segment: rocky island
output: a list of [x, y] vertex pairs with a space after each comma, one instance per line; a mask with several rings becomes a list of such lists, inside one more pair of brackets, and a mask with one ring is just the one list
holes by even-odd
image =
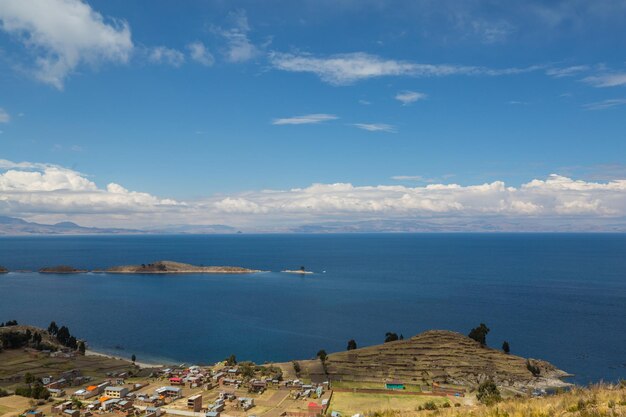
[[198, 266], [190, 264], [168, 261], [158, 261], [153, 263], [137, 265], [133, 265], [117, 266], [109, 268], [103, 271], [93, 271], [96, 272], [117, 273], [124, 274], [193, 274], [202, 273], [225, 274], [240, 274], [257, 273], [263, 271], [240, 267], [230, 266]]
[[59, 266], [46, 267], [39, 269], [39, 273], [62, 274], [71, 274], [82, 273], [89, 272], [86, 270], [78, 269], [71, 266], [63, 265], [57, 265]]

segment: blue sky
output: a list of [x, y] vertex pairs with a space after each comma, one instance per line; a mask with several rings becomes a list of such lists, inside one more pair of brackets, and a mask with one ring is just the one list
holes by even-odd
[[[363, 187], [398, 186], [398, 198], [417, 191], [420, 201], [440, 199], [423, 193], [428, 185], [471, 187], [500, 182], [516, 189], [536, 179], [548, 183], [551, 175], [600, 186], [626, 179], [626, 139], [624, 134], [626, 105], [626, 4], [622, 1], [532, 1], [521, 3], [489, 1], [222, 1], [0, 0], [0, 155], [5, 193], [20, 193], [20, 213], [7, 196], [0, 212], [40, 220], [76, 219], [88, 224], [148, 225], [149, 221], [111, 208], [107, 221], [89, 215], [105, 209], [52, 204], [49, 200], [27, 206], [22, 197], [37, 192], [81, 191], [70, 178], [61, 189], [45, 171], [51, 169], [89, 181], [94, 192], [106, 194], [107, 184], [119, 184], [127, 190], [187, 205], [239, 201], [245, 209], [208, 215], [186, 214], [158, 220], [164, 223], [208, 223], [217, 221], [256, 225], [255, 214], [267, 215], [287, 203], [268, 204], [259, 194], [266, 189], [289, 192], [319, 184], [349, 184], [363, 192]], [[621, 188], [617, 196], [593, 197], [586, 195], [552, 198], [564, 203], [581, 202], [597, 211], [574, 214], [621, 217], [626, 210]], [[362, 209], [346, 208], [343, 201], [310, 217], [306, 203], [298, 214], [275, 212], [274, 221], [288, 217], [294, 222], [351, 217]], [[547, 216], [562, 214], [555, 203], [531, 201]], [[392, 218], [386, 205], [357, 218]], [[403, 207], [401, 217], [415, 218], [425, 214]], [[391, 198], [383, 194], [366, 199], [368, 204]], [[331, 200], [351, 197], [349, 191], [333, 195]], [[246, 212], [247, 202], [262, 208]], [[6, 171], [22, 175], [17, 183]], [[472, 206], [473, 217], [483, 209]], [[193, 210], [206, 213], [206, 205]]]

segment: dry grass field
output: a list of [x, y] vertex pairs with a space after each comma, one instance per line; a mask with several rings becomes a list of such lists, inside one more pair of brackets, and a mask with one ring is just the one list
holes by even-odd
[[394, 410], [401, 413], [410, 412], [416, 412], [419, 408], [428, 402], [433, 402], [439, 406], [449, 402], [448, 398], [427, 396], [407, 395], [379, 394], [371, 394], [334, 392], [329, 410], [339, 412], [343, 415], [352, 415], [359, 413], [370, 414], [377, 411]]

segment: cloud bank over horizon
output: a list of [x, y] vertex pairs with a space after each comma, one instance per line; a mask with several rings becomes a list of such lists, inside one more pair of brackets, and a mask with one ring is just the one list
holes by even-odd
[[191, 201], [180, 201], [129, 190], [116, 183], [99, 186], [83, 173], [52, 164], [0, 160], [0, 215], [18, 217], [33, 221], [71, 221], [90, 226], [143, 228], [177, 224], [228, 224], [250, 230], [281, 230], [280, 225], [296, 226], [329, 221], [357, 221], [413, 219], [425, 222], [447, 220], [488, 223], [496, 227], [500, 222], [521, 221], [519, 229], [523, 231], [523, 221], [559, 219], [567, 230], [576, 230], [576, 222], [604, 224], [607, 219], [620, 220], [626, 216], [626, 178], [600, 182], [590, 182], [553, 174], [544, 179], [533, 179], [516, 187], [508, 186], [501, 181], [472, 185], [433, 183], [424, 186], [384, 185], [358, 186], [348, 183], [318, 184], [284, 190], [261, 190], [222, 196], [213, 196]]

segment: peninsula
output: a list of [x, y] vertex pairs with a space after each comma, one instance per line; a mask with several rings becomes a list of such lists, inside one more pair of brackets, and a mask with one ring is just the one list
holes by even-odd
[[196, 274], [200, 273], [207, 274], [245, 274], [262, 272], [263, 271], [240, 267], [230, 266], [198, 266], [190, 264], [176, 262], [163, 260], [147, 264], [133, 265], [117, 266], [109, 268], [103, 271], [93, 271], [100, 272], [126, 274]]

